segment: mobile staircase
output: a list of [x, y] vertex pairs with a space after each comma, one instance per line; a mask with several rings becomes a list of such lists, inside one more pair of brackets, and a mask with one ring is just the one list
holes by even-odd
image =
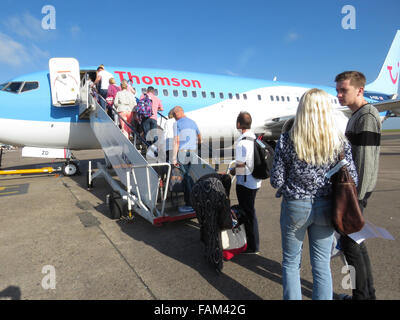
[[[177, 207], [183, 204], [183, 196], [174, 197], [169, 188], [172, 166], [167, 162], [160, 162], [152, 156], [150, 160], [148, 150], [152, 148], [147, 141], [142, 138], [131, 124], [122, 119], [117, 112], [113, 110], [114, 116], [126, 123], [132, 131], [133, 141], [129, 140], [122, 132], [116, 123], [107, 113], [104, 107], [106, 103], [104, 99], [89, 87], [88, 76], [85, 75], [81, 81], [80, 90], [80, 118], [89, 118], [91, 127], [104, 152], [107, 165], [105, 166], [98, 162], [96, 171], [93, 170], [92, 162], [90, 160], [87, 176], [87, 182], [88, 190], [94, 186], [93, 181], [102, 176], [111, 187], [113, 191], [107, 197], [111, 218], [133, 219], [136, 213], [154, 225], [160, 225], [166, 222], [195, 217], [195, 212], [180, 212]], [[205, 161], [197, 156], [197, 161], [190, 166], [189, 174], [194, 182], [204, 175], [210, 173], [215, 173], [219, 166], [213, 168]], [[160, 115], [159, 128], [165, 125], [166, 118]], [[113, 177], [111, 167], [119, 179]]]

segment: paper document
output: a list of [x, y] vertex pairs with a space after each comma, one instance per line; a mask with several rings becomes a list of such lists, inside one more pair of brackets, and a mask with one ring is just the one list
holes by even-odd
[[367, 221], [366, 221], [364, 226], [363, 229], [358, 232], [347, 235], [359, 244], [363, 242], [365, 239], [372, 238], [381, 238], [391, 240], [395, 240], [393, 236], [385, 229], [380, 227], [378, 227]]

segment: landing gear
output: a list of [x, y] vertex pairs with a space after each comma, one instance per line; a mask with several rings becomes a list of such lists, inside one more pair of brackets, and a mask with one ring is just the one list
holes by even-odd
[[77, 163], [68, 161], [62, 166], [62, 173], [66, 176], [72, 176], [80, 173], [79, 168]]

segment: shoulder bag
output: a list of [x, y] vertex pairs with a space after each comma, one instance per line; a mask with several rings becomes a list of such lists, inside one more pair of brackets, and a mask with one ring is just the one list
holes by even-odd
[[332, 222], [337, 232], [343, 235], [347, 235], [361, 230], [365, 223], [363, 215], [359, 205], [357, 189], [353, 180], [347, 169], [348, 162], [344, 159], [344, 152], [342, 152], [339, 157], [339, 162], [327, 175], [330, 179], [332, 183], [332, 191], [333, 203]]

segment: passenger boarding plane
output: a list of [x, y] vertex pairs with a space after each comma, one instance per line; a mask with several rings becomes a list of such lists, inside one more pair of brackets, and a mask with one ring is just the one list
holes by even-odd
[[[238, 112], [245, 110], [251, 114], [253, 119], [252, 127], [255, 134], [264, 134], [264, 140], [272, 142], [278, 138], [285, 123], [294, 117], [300, 97], [308, 88], [317, 87], [328, 92], [336, 109], [349, 117], [350, 109], [340, 106], [336, 96], [336, 88], [332, 87], [261, 80], [156, 69], [113, 67], [106, 66], [106, 70], [113, 74], [117, 82], [124, 79], [131, 80], [138, 93], [143, 92], [149, 86], [153, 86], [163, 103], [165, 115], [174, 106], [182, 106], [187, 116], [196, 121], [205, 140], [224, 138], [230, 142], [238, 136], [235, 123]], [[47, 150], [61, 150], [64, 154], [59, 158], [70, 158], [69, 150], [94, 149], [101, 148], [87, 119], [79, 119], [79, 105], [58, 104], [52, 93], [57, 85], [67, 85], [68, 80], [74, 82], [79, 92], [79, 80], [89, 77], [94, 81], [97, 68], [93, 67], [79, 68], [80, 79], [69, 79], [60, 70], [58, 76], [48, 71], [37, 72], [19, 77], [0, 85], [0, 142], [16, 146], [43, 148]], [[398, 30], [377, 79], [365, 87], [365, 97], [367, 101], [373, 103], [381, 113], [382, 120], [391, 115], [396, 116], [400, 115], [400, 101], [397, 97], [400, 69], [400, 30]]]

